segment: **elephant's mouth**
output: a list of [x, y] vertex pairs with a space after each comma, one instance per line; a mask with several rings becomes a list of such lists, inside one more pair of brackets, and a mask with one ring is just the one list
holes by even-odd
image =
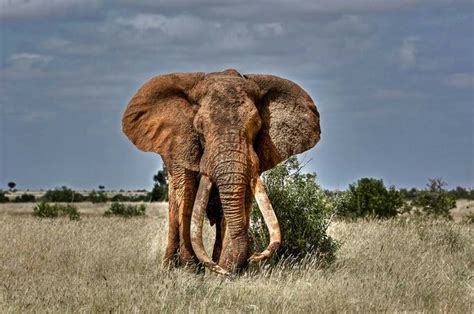
[[[204, 248], [202, 236], [203, 221], [212, 185], [210, 178], [206, 175], [202, 175], [194, 204], [192, 217], [191, 230], [192, 237], [191, 240], [194, 251], [199, 260], [210, 270], [223, 275], [228, 275], [231, 273], [219, 265], [209, 257]], [[270, 242], [267, 248], [262, 252], [253, 254], [248, 260], [252, 262], [256, 262], [264, 260], [272, 256], [279, 246], [281, 242], [281, 236], [280, 227], [276, 216], [273, 210], [272, 206], [259, 175], [251, 180], [251, 189], [265, 222], [270, 234]]]

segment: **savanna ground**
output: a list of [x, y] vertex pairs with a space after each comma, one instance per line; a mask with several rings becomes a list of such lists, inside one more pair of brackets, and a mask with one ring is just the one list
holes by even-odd
[[[210, 312], [221, 310], [228, 312], [277, 312], [414, 311], [471, 313], [474, 309], [474, 264], [474, 225], [445, 221], [409, 221], [405, 220], [334, 222], [328, 232], [342, 244], [337, 253], [337, 259], [330, 267], [320, 268], [316, 259], [308, 258], [297, 263], [281, 263], [273, 268], [253, 266], [247, 273], [233, 279], [225, 279], [213, 274], [196, 274], [182, 269], [166, 271], [160, 265], [166, 244], [167, 206], [164, 202], [148, 204], [146, 217], [129, 219], [101, 217], [108, 204], [77, 203], [83, 219], [71, 222], [68, 218], [40, 219], [31, 216], [33, 204], [0, 204], [0, 312], [98, 312], [114, 311], [127, 312]], [[471, 207], [472, 203], [463, 204], [453, 211], [458, 215]], [[208, 227], [206, 236], [208, 249], [211, 245], [212, 230]]]

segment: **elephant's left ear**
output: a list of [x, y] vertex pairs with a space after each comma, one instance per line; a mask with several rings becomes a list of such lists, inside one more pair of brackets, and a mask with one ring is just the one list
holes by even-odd
[[262, 126], [260, 131], [255, 140], [255, 149], [260, 161], [260, 172], [270, 169], [291, 156], [305, 151], [314, 146], [320, 140], [320, 116], [314, 103], [310, 96], [298, 85], [288, 80], [276, 76], [270, 75], [249, 74], [244, 76], [255, 82], [258, 86], [261, 92], [259, 110], [262, 121]]

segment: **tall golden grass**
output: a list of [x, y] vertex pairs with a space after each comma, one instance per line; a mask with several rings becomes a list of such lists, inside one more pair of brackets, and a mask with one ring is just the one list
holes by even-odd
[[[210, 273], [196, 274], [188, 270], [179, 269], [167, 271], [160, 266], [166, 243], [166, 206], [153, 208], [153, 215], [135, 219], [109, 218], [87, 215], [77, 222], [66, 219], [39, 219], [26, 215], [0, 215], [0, 312], [107, 312], [111, 311], [130, 312], [275, 312], [414, 311], [470, 313], [474, 310], [473, 269], [474, 263], [473, 226], [444, 221], [408, 222], [404, 221], [375, 221], [335, 222], [330, 228], [330, 234], [341, 242], [336, 262], [328, 268], [321, 269], [312, 257], [296, 263], [282, 263], [271, 269], [267, 267], [253, 267], [247, 273], [232, 279], [226, 279]], [[211, 246], [212, 230], [207, 228], [207, 245]]]

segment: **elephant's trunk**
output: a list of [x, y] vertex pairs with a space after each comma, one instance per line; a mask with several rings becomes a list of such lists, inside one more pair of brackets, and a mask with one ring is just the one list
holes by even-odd
[[226, 232], [223, 249], [219, 264], [225, 268], [231, 270], [242, 268], [247, 263], [248, 255], [248, 219], [245, 206], [247, 183], [246, 173], [236, 172], [237, 173], [230, 172], [216, 177], [216, 184], [218, 188], [223, 211], [226, 225]]
[[218, 191], [225, 221], [225, 232], [223, 246], [218, 264], [210, 258], [205, 251], [202, 242], [202, 225], [212, 183], [206, 174], [202, 175], [193, 211], [192, 240], [193, 249], [201, 262], [213, 271], [223, 274], [227, 274], [231, 271], [244, 267], [248, 261], [248, 236], [249, 218], [246, 206], [250, 188], [258, 204], [270, 233], [270, 244], [266, 250], [251, 257], [249, 261], [259, 261], [270, 257], [279, 247], [281, 240], [280, 228], [276, 217], [261, 180], [250, 167], [248, 146], [242, 135], [236, 132], [230, 132], [223, 135], [213, 143], [219, 153], [213, 156], [204, 159], [205, 173], [209, 173]]
[[203, 221], [208, 200], [212, 184], [210, 180], [206, 175], [202, 175], [196, 197], [193, 209], [191, 230], [192, 236], [191, 240], [193, 249], [196, 255], [201, 262], [212, 271], [225, 275], [228, 275], [229, 273], [214, 262], [208, 255], [205, 250], [203, 243], [202, 235]]

